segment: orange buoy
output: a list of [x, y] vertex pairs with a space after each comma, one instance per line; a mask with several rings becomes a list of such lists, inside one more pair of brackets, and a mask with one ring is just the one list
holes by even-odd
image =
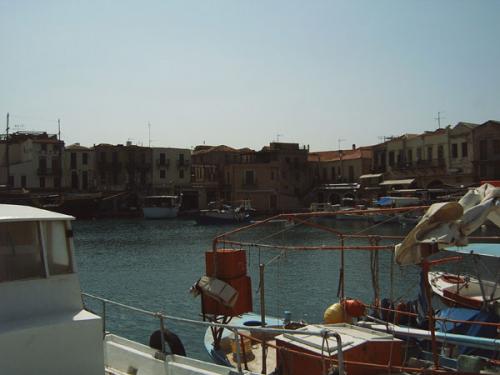
[[346, 312], [349, 316], [358, 318], [364, 315], [365, 315], [365, 306], [363, 302], [359, 300], [355, 299], [348, 299], [342, 301], [342, 304]]

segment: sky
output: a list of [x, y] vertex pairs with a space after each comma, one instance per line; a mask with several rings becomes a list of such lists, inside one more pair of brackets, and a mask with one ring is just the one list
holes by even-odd
[[500, 119], [500, 0], [439, 0], [259, 1], [191, 1], [187, 0], [101, 1], [50, 1], [0, 0], [0, 127], [5, 130], [6, 114], [10, 113], [10, 130], [58, 132], [57, 119], [61, 120], [61, 137], [67, 145], [77, 142], [87, 146], [100, 143], [123, 144], [129, 140], [136, 144], [157, 147], [193, 147], [199, 144], [260, 148], [272, 141], [297, 142], [316, 151], [375, 144], [384, 136], [417, 133], [437, 128], [436, 115], [441, 111], [441, 126], [462, 121], [481, 123], [490, 119]]

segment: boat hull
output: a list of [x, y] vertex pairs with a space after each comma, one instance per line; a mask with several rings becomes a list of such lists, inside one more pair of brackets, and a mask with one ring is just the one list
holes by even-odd
[[143, 207], [143, 214], [145, 219], [164, 219], [173, 218], [177, 217], [179, 211], [178, 207]]

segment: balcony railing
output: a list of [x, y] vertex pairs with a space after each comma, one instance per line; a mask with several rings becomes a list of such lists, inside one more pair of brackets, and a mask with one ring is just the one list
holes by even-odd
[[50, 168], [40, 167], [42, 168], [38, 168], [37, 172], [38, 176], [52, 176], [50, 175], [59, 176], [63, 173], [62, 172], [61, 168]]

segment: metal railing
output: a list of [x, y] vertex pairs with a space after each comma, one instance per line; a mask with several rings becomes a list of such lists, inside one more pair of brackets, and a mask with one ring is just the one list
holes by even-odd
[[[107, 334], [106, 327], [106, 317], [107, 305], [112, 305], [158, 319], [161, 336], [162, 353], [165, 353], [166, 345], [164, 334], [165, 332], [165, 320], [182, 323], [191, 324], [199, 326], [224, 328], [232, 332], [236, 343], [236, 359], [238, 371], [242, 373], [242, 366], [241, 339], [246, 334], [240, 331], [248, 331], [249, 327], [242, 325], [235, 325], [218, 323], [206, 321], [201, 321], [168, 315], [161, 312], [154, 312], [117, 302], [90, 294], [82, 292], [82, 296], [87, 297], [100, 302], [102, 307], [103, 332], [103, 336]], [[300, 335], [322, 337], [323, 344], [330, 338], [335, 338], [337, 345], [337, 352], [338, 374], [344, 375], [344, 362], [342, 348], [342, 340], [339, 333], [327, 329], [323, 329], [316, 331], [300, 331], [296, 330], [272, 328], [252, 327], [252, 331], [258, 333]]]

